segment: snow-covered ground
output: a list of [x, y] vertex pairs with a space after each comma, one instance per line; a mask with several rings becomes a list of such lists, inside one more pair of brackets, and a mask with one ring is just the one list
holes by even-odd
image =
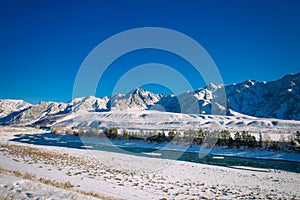
[[29, 180], [18, 177], [11, 173], [3, 171], [5, 172], [0, 172], [0, 199], [33, 199], [37, 198], [48, 199], [53, 199], [57, 200], [64, 199], [98, 199], [91, 196], [81, 194], [77, 192], [62, 189], [52, 186]]
[[211, 115], [188, 114], [164, 112], [150, 110], [138, 111], [130, 110], [128, 111], [98, 112], [90, 112], [74, 113], [57, 120], [53, 126], [66, 128], [77, 127], [77, 128], [84, 127], [98, 128], [109, 127], [114, 127], [123, 129], [150, 130], [168, 130], [185, 131], [190, 129], [195, 130], [201, 129], [206, 130], [228, 130], [233, 134], [237, 131], [247, 131], [258, 136], [259, 132], [263, 134], [268, 134], [276, 140], [280, 139], [280, 135], [295, 133], [296, 131], [300, 130], [300, 121], [294, 120], [284, 120], [268, 118], [258, 118], [237, 113], [233, 116]]
[[178, 161], [155, 158], [149, 158], [109, 152], [61, 147], [34, 145], [7, 141], [19, 133], [34, 134], [38, 132], [37, 130], [20, 128], [12, 131], [6, 127], [0, 134], [1, 147], [0, 156], [1, 163], [0, 167], [11, 171], [16, 170], [24, 174], [29, 173], [35, 176], [37, 181], [41, 178], [63, 182], [69, 182], [74, 186], [67, 191], [34, 181], [17, 178], [10, 174], [0, 174], [0, 194], [6, 195], [11, 194], [18, 199], [38, 197], [42, 198], [46, 196], [56, 199], [63, 198], [68, 199], [87, 198], [75, 190], [92, 192], [101, 196], [125, 199], [201, 199], [210, 198], [231, 199], [235, 198], [246, 199], [252, 198], [275, 199], [300, 198], [300, 174], [282, 171], [272, 171], [264, 170], [258, 171], [254, 169], [246, 170]]

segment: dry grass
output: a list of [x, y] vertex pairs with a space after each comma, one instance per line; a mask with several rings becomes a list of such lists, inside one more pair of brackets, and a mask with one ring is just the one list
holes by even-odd
[[[24, 159], [29, 158], [35, 163], [39, 162], [43, 162], [46, 164], [55, 166], [60, 169], [63, 166], [77, 166], [80, 168], [88, 169], [91, 168], [96, 168], [100, 171], [101, 170], [108, 172], [115, 172], [115, 170], [108, 166], [103, 165], [99, 167], [95, 167], [92, 163], [83, 160], [78, 157], [72, 156], [67, 154], [63, 154], [41, 150], [41, 149], [24, 146], [18, 145], [4, 144], [0, 144], [1, 151], [5, 152], [11, 155]], [[66, 190], [71, 190], [77, 192], [81, 194], [90, 196], [106, 200], [115, 200], [116, 198], [104, 196], [94, 192], [89, 191], [79, 190], [72, 189], [73, 185], [69, 182], [60, 182], [44, 178], [37, 179], [35, 176], [27, 172], [23, 174], [19, 171], [12, 171], [4, 169], [0, 167], [0, 172], [4, 173], [4, 172], [13, 174], [14, 176], [33, 181], [38, 182], [49, 185]], [[8, 195], [8, 197], [0, 195], [0, 199], [15, 199]], [[123, 173], [125, 172], [119, 171], [117, 173]], [[71, 171], [69, 175], [72, 175]], [[76, 175], [76, 173], [73, 174]]]
[[48, 178], [43, 178], [37, 179], [36, 176], [31, 174], [27, 172], [24, 174], [19, 171], [13, 171], [4, 169], [0, 167], [0, 172], [3, 173], [10, 173], [17, 177], [28, 180], [42, 183], [44, 184], [53, 186], [59, 188], [67, 190], [71, 189], [74, 186], [69, 182], [71, 181], [65, 182], [59, 182], [54, 180], [46, 179]]
[[9, 193], [7, 194], [1, 194], [0, 197], [1, 200], [12, 200], [16, 199], [15, 194]]
[[[65, 167], [72, 166], [79, 169], [92, 169], [97, 170], [95, 176], [102, 176], [103, 172], [117, 175], [118, 174], [125, 175], [129, 176], [135, 173], [122, 170], [115, 169], [111, 166], [109, 166], [103, 163], [99, 163], [97, 166], [90, 160], [85, 159], [67, 154], [63, 154], [55, 152], [52, 152], [36, 148], [26, 146], [18, 145], [4, 144], [0, 144], [0, 147], [4, 153], [8, 153], [9, 155], [13, 155], [18, 158], [22, 158], [27, 164], [31, 164], [41, 162], [47, 165], [51, 165], [57, 167], [57, 169], [61, 169]], [[73, 173], [69, 171], [67, 175], [71, 176], [78, 175], [78, 171]], [[80, 173], [88, 173], [88, 170], [84, 170]]]
[[21, 172], [17, 171], [12, 171], [13, 174], [17, 177], [23, 178], [23, 174]]
[[77, 192], [81, 194], [83, 194], [89, 196], [90, 196], [104, 200], [117, 200], [117, 199], [113, 197], [109, 197], [101, 195], [98, 193], [97, 193], [90, 191], [78, 190], [74, 190]]
[[45, 178], [40, 178], [38, 181], [44, 184], [53, 186], [59, 188], [66, 190], [70, 190], [73, 186], [70, 181], [64, 182], [65, 183], [61, 182], [60, 182], [53, 180], [52, 180]]
[[36, 181], [36, 177], [33, 175], [27, 172], [23, 175], [23, 179], [31, 180], [32, 181]]
[[6, 170], [0, 166], [0, 173], [6, 173], [8, 171]]
[[81, 190], [75, 190], [76, 192], [86, 195], [101, 199], [102, 199], [102, 196], [99, 194], [94, 192]]
[[[7, 170], [1, 167], [0, 168], [0, 173], [9, 173], [21, 178], [26, 179], [32, 181], [43, 183], [43, 184], [52, 186], [66, 190], [71, 190], [71, 189], [73, 186], [70, 181], [62, 183], [57, 181], [44, 178], [37, 179], [36, 176], [33, 175], [27, 172], [24, 174], [18, 171], [13, 171]], [[94, 192], [81, 190], [72, 190], [74, 191], [81, 194], [105, 200], [115, 200], [115, 198], [111, 197], [107, 197]], [[15, 194], [9, 194], [11, 193], [3, 195], [1, 193], [0, 198], [2, 200], [10, 200], [15, 199]]]

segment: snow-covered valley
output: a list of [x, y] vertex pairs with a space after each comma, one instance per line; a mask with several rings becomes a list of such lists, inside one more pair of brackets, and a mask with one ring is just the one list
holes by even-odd
[[[251, 149], [243, 147], [224, 148], [220, 146], [210, 149], [210, 163], [201, 163], [191, 159], [183, 160], [170, 159], [162, 152], [145, 150], [150, 149], [162, 149], [168, 151], [190, 152], [197, 153], [198, 146], [178, 143], [150, 143], [146, 140], [140, 141], [116, 139], [105, 144], [101, 138], [82, 138], [68, 133], [86, 129], [102, 131], [106, 128], [116, 128], [120, 133], [125, 130], [134, 134], [163, 131], [168, 134], [171, 130], [183, 134], [189, 130], [201, 130], [209, 132], [227, 130], [233, 138], [236, 132], [246, 132], [257, 139], [262, 136], [263, 142], [278, 141], [284, 143], [291, 143], [292, 135], [300, 130], [300, 88], [300, 74], [288, 75], [277, 81], [259, 82], [251, 80], [226, 86], [211, 84], [204, 88], [177, 95], [167, 95], [157, 94], [138, 88], [126, 94], [117, 94], [111, 97], [85, 97], [75, 98], [69, 102], [42, 102], [38, 104], [29, 104], [22, 100], [0, 100], [0, 198], [30, 199], [34, 198], [75, 199], [99, 198], [106, 199], [254, 199], [300, 199], [298, 187], [300, 181], [299, 170], [299, 152], [288, 149], [274, 151], [269, 149], [256, 147]], [[96, 146], [107, 145], [108, 150], [111, 146], [138, 149], [143, 148], [139, 155], [101, 149]], [[272, 160], [271, 167], [259, 168], [251, 166], [252, 158], [259, 160]], [[216, 166], [219, 161], [224, 161], [229, 157], [240, 157], [244, 162], [231, 161], [232, 163], [220, 166]], [[226, 91], [227, 98], [221, 95], [222, 89]], [[48, 132], [55, 130], [56, 134]]]
[[[1, 167], [11, 173], [6, 172], [0, 176], [1, 192], [2, 197], [12, 197], [25, 199], [49, 197], [56, 199], [63, 198], [70, 199], [99, 197], [105, 199], [198, 199], [210, 199], [214, 198], [229, 199], [238, 198], [243, 199], [255, 198], [270, 199], [300, 198], [298, 187], [300, 183], [300, 177], [298, 173], [287, 172], [279, 170], [263, 170], [251, 168], [241, 169], [200, 164], [188, 162], [156, 158], [150, 158], [111, 152], [40, 145], [20, 143], [10, 141], [19, 134], [29, 134], [33, 136], [38, 132], [43, 133], [43, 131], [29, 128], [25, 129], [15, 128], [14, 132], [6, 128], [1, 129], [1, 149], [0, 153]], [[44, 184], [46, 179], [48, 184], [56, 181], [60, 183], [71, 183], [71, 188], [62, 191], [58, 188]], [[21, 174], [20, 177], [15, 178], [15, 174]], [[82, 196], [85, 194], [93, 194], [93, 196]]]

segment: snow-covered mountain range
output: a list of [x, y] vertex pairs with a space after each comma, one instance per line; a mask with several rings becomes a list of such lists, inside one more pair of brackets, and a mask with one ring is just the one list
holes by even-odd
[[[129, 119], [140, 119], [135, 121], [140, 124], [142, 119], [147, 119], [151, 121], [151, 117], [155, 116], [154, 122], [159, 119], [158, 114], [163, 118], [168, 115], [168, 120], [161, 120], [162, 123], [176, 124], [176, 118], [188, 120], [191, 124], [202, 119], [219, 119], [221, 118], [211, 114], [217, 114], [221, 113], [238, 118], [244, 117], [249, 122], [241, 122], [244, 126], [263, 123], [250, 121], [254, 118], [273, 118], [291, 120], [300, 120], [300, 73], [294, 75], [290, 74], [276, 81], [265, 82], [261, 82], [250, 80], [237, 84], [228, 85], [228, 86], [209, 84], [206, 88], [201, 88], [195, 91], [188, 91], [176, 96], [172, 95], [155, 94], [149, 91], [137, 88], [126, 94], [117, 94], [111, 97], [106, 97], [98, 98], [93, 96], [76, 98], [67, 103], [51, 102], [44, 102], [34, 105], [25, 102], [21, 100], [0, 100], [0, 125], [31, 125], [35, 124], [48, 125], [60, 124], [65, 126], [66, 122], [71, 123], [76, 121], [77, 124], [88, 125], [92, 125], [86, 120], [91, 119], [94, 124], [100, 124], [108, 118], [112, 121], [124, 121], [123, 125], [130, 121]], [[269, 119], [269, 126], [285, 122]], [[230, 121], [222, 120], [218, 122], [222, 125], [231, 123]], [[226, 97], [222, 92], [226, 91]], [[135, 118], [137, 114], [139, 118]], [[294, 122], [298, 125], [298, 121]]]
[[251, 80], [242, 83], [230, 85], [226, 87], [226, 91], [227, 97], [229, 101], [229, 107], [234, 110], [241, 113], [253, 116], [260, 117], [274, 118], [287, 119], [291, 119], [300, 120], [300, 73], [294, 75], [290, 74], [285, 76], [277, 81], [263, 82], [259, 82]]

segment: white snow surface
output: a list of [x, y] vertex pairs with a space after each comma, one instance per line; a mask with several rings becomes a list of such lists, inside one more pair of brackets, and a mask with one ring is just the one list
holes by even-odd
[[241, 114], [231, 111], [234, 116], [210, 115], [188, 114], [164, 112], [149, 110], [138, 111], [130, 110], [128, 111], [119, 111], [103, 112], [99, 113], [95, 112], [83, 113], [74, 113], [57, 120], [53, 127], [64, 127], [69, 128], [73, 127], [77, 128], [84, 127], [98, 128], [111, 127], [122, 129], [160, 130], [170, 130], [185, 131], [189, 129], [198, 130], [198, 129], [209, 130], [224, 130], [226, 129], [234, 133], [236, 131], [248, 131], [254, 134], [262, 133], [275, 134], [290, 134], [300, 129], [300, 121], [292, 120], [285, 120], [265, 118], [257, 118]]
[[73, 191], [70, 191], [54, 187], [54, 186], [47, 185], [33, 181], [28, 180], [16, 177], [9, 173], [0, 173], [0, 199], [20, 199], [24, 200], [28, 199], [51, 199], [55, 200], [66, 199], [80, 199], [95, 200], [99, 198], [92, 198], [94, 197], [84, 195]]
[[[28, 172], [34, 175], [38, 178], [46, 178], [63, 182], [70, 181], [74, 187], [71, 191], [64, 191], [38, 183], [4, 175], [0, 175], [0, 194], [7, 194], [8, 190], [17, 197], [21, 199], [38, 198], [42, 198], [47, 197], [55, 199], [64, 198], [68, 199], [77, 198], [86, 198], [73, 192], [73, 190], [78, 189], [95, 192], [105, 196], [111, 196], [117, 199], [190, 199], [194, 198], [223, 199], [268, 199], [266, 198], [275, 199], [300, 199], [299, 187], [300, 183], [300, 175], [295, 173], [280, 171], [253, 169], [230, 168], [155, 158], [149, 158], [109, 152], [81, 149], [72, 149], [63, 147], [43, 146], [28, 144], [21, 144], [9, 141], [16, 134], [20, 133], [35, 134], [35, 129], [21, 130], [17, 128], [12, 132], [6, 127], [0, 131], [0, 142], [1, 146], [0, 155], [0, 166], [5, 169], [10, 170], [16, 170], [24, 173]], [[30, 154], [24, 154], [24, 152], [35, 152]]]

